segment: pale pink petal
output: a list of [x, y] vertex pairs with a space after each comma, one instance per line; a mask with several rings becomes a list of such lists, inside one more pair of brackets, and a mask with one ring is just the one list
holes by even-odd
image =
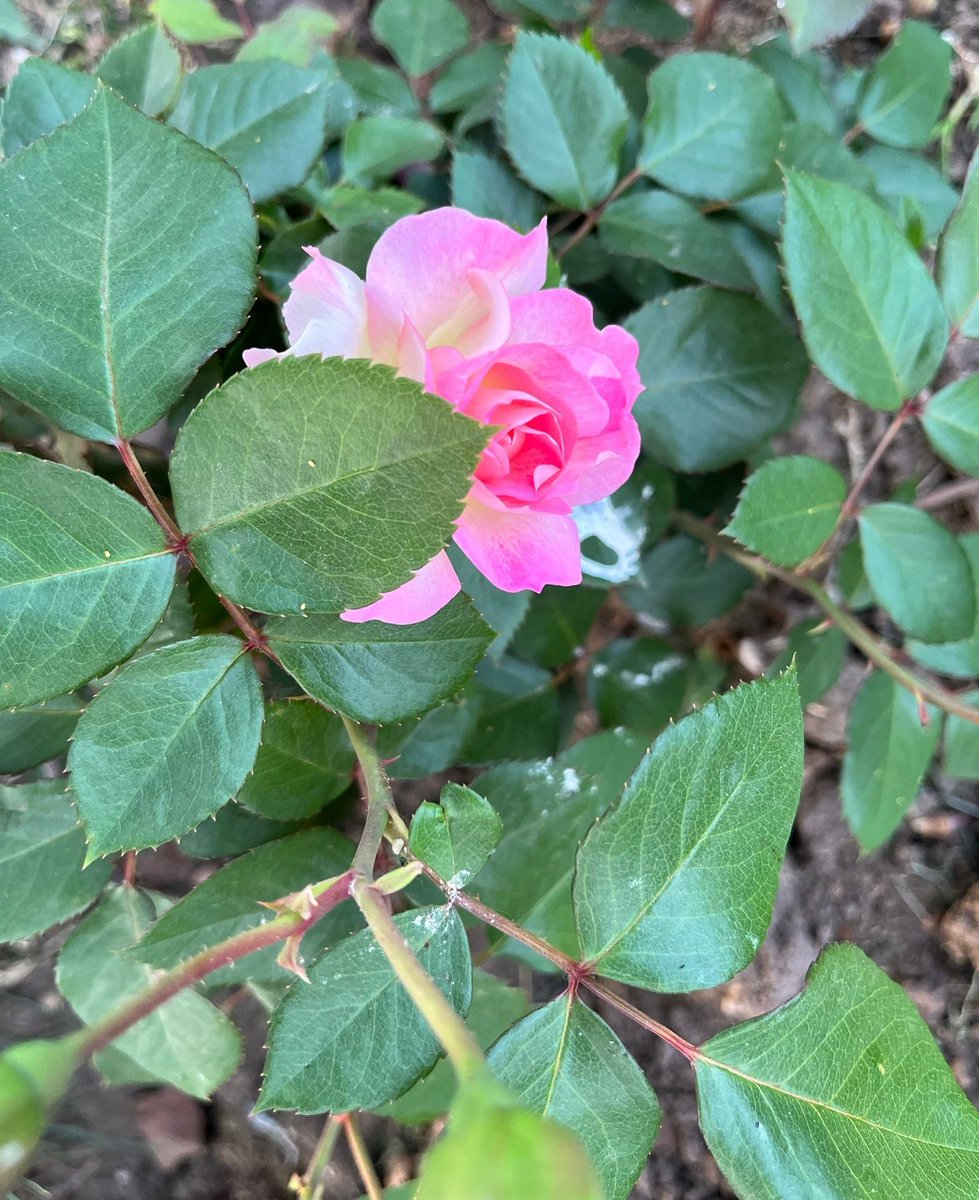
[[431, 347], [452, 348], [467, 359], [498, 349], [506, 341], [510, 331], [509, 298], [501, 279], [487, 271], [472, 268], [467, 274], [468, 291], [462, 290], [455, 308], [440, 325], [429, 333], [427, 340]]
[[580, 583], [582, 578], [580, 544], [577, 528], [572, 517], [525, 509], [504, 511], [484, 505], [470, 494], [458, 526], [454, 540], [478, 570], [498, 588], [507, 592], [530, 590], [540, 592], [545, 585], [571, 586]]
[[404, 317], [402, 329], [397, 344], [397, 359], [398, 375], [422, 384], [430, 392], [434, 384], [434, 376], [427, 348], [419, 333], [408, 319]]
[[297, 355], [318, 353], [326, 357], [339, 356], [350, 358], [370, 357], [367, 333], [367, 301], [363, 282], [351, 271], [339, 264], [327, 259], [314, 247], [306, 247], [313, 261], [294, 279], [289, 297], [283, 306], [283, 316], [288, 332], [293, 353]]
[[460, 582], [445, 552], [441, 551], [436, 557], [416, 572], [408, 582], [383, 596], [371, 605], [342, 613], [340, 618], [351, 623], [378, 621], [396, 625], [412, 625], [429, 618], [449, 603], [460, 590]]
[[574, 506], [590, 503], [612, 494], [630, 477], [640, 450], [640, 434], [635, 421], [630, 414], [625, 414], [619, 426], [595, 438], [579, 441], [566, 464], [560, 478], [560, 494]]
[[[608, 404], [587, 376], [578, 371], [562, 351], [543, 344], [509, 344], [500, 351], [495, 362], [483, 376], [480, 389], [507, 390], [538, 398], [541, 403], [561, 414], [568, 427], [569, 441], [576, 437], [589, 437], [607, 428], [610, 414]], [[480, 391], [469, 402], [460, 405], [460, 410], [478, 417]]]
[[242, 356], [246, 367], [253, 367], [258, 365], [263, 362], [279, 357], [279, 352], [269, 349], [262, 349], [252, 348], [243, 351]]

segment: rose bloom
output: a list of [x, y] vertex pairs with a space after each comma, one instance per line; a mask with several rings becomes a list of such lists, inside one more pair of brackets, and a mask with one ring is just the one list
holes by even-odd
[[[581, 544], [572, 509], [608, 496], [629, 478], [639, 451], [639, 433], [630, 409], [642, 388], [636, 368], [638, 343], [619, 326], [596, 329], [590, 302], [568, 288], [543, 289], [548, 258], [545, 221], [527, 235], [459, 209], [443, 208], [397, 221], [380, 237], [369, 259], [365, 281], [313, 248], [306, 248], [313, 261], [296, 278], [283, 309], [292, 354], [367, 359], [394, 367], [474, 420], [499, 428], [481, 456], [454, 535], [455, 544], [489, 581], [504, 592], [539, 591], [546, 585], [574, 585], [581, 581]], [[444, 550], [401, 586], [369, 606], [343, 613], [345, 620], [413, 624], [439, 611], [460, 589], [460, 582]], [[278, 355], [269, 349], [245, 351], [248, 367]]]

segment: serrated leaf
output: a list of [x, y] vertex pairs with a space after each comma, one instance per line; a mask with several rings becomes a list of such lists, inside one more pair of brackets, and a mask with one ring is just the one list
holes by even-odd
[[541, 198], [512, 173], [503, 162], [479, 150], [461, 150], [454, 153], [451, 171], [452, 204], [479, 216], [503, 222], [523, 231], [529, 231], [539, 222], [541, 214]]
[[489, 582], [458, 549], [454, 544], [447, 548], [450, 560], [461, 582], [463, 591], [471, 600], [474, 607], [489, 627], [496, 632], [496, 637], [490, 648], [489, 657], [499, 662], [529, 609], [532, 593], [528, 591], [518, 592], [504, 592]]
[[855, 836], [864, 850], [869, 852], [880, 846], [891, 836], [914, 801], [928, 765], [936, 748], [941, 728], [941, 715], [935, 707], [925, 705], [909, 691], [881, 672], [875, 671], [863, 684], [854, 701], [848, 723], [848, 748], [844, 758], [841, 788], [843, 811]]
[[270, 620], [265, 630], [283, 664], [311, 696], [359, 721], [397, 721], [424, 712], [459, 689], [474, 669], [494, 636], [465, 598], [459, 598], [427, 620], [412, 626], [394, 626], [379, 622], [348, 623], [335, 616], [288, 617]]
[[648, 1156], [660, 1122], [659, 1103], [638, 1065], [603, 1019], [567, 994], [527, 1016], [496, 1043], [488, 1061], [498, 1080], [512, 1090], [530, 1109], [567, 1126], [580, 1137], [603, 1184], [606, 1200], [627, 1200]]
[[713, 556], [702, 542], [686, 535], [679, 535], [662, 541], [643, 557], [639, 581], [623, 590], [624, 598], [638, 614], [675, 626], [701, 626], [733, 608], [755, 581], [754, 576], [742, 565], [725, 556]]
[[799, 684], [800, 698], [804, 707], [819, 700], [835, 684], [841, 673], [847, 651], [847, 639], [837, 626], [813, 618], [801, 622], [790, 632], [785, 650], [780, 653], [766, 672], [766, 676], [772, 677], [784, 671], [794, 662]]
[[929, 400], [921, 417], [921, 423], [935, 453], [953, 466], [972, 475], [979, 475], [979, 374], [960, 379], [946, 386]]
[[828, 464], [809, 456], [795, 455], [768, 460], [749, 476], [732, 519], [725, 532], [755, 552], [780, 565], [795, 566], [817, 550], [836, 529], [846, 495], [846, 483], [838, 471]]
[[335, 62], [341, 77], [351, 89], [354, 94], [358, 111], [376, 114], [417, 114], [419, 110], [418, 102], [404, 76], [394, 68], [360, 58], [350, 58], [338, 57]]
[[253, 294], [256, 224], [247, 196], [234, 172], [208, 152], [133, 109], [100, 84], [94, 99], [74, 120], [0, 166], [0, 256], [5, 264], [0, 290], [0, 386], [68, 431], [99, 442], [136, 434], [158, 421], [178, 398], [201, 364], [239, 329]]
[[212, 0], [151, 0], [149, 10], [177, 39], [191, 45], [212, 43], [241, 38], [244, 33], [239, 25], [222, 17]]
[[336, 799], [350, 786], [353, 777], [354, 755], [340, 718], [309, 699], [271, 701], [266, 708], [261, 744], [252, 771], [238, 793], [238, 802], [257, 814], [277, 820], [289, 820], [311, 816]]
[[940, 241], [937, 265], [937, 274], [945, 307], [952, 323], [966, 337], [979, 338], [979, 152], [972, 161], [960, 204], [952, 216]]
[[[334, 611], [366, 605], [405, 581], [439, 551], [451, 535], [489, 430], [455, 413], [448, 404], [387, 368], [356, 361], [308, 357], [271, 360], [234, 377], [202, 401], [181, 429], [170, 466], [175, 506], [180, 527], [192, 533], [191, 546], [201, 570], [213, 588], [250, 608], [265, 612]], [[261, 457], [262, 472], [246, 469], [251, 456]]]
[[406, 116], [388, 115], [363, 116], [346, 127], [343, 148], [343, 179], [350, 183], [366, 186], [391, 178], [400, 170], [414, 163], [429, 162], [438, 157], [444, 147], [444, 138], [440, 131], [427, 121]]
[[835, 945], [826, 950], [811, 971], [806, 992], [773, 1013], [716, 1035], [702, 1047], [703, 1057], [695, 1063], [701, 1126], [711, 1151], [738, 1194], [760, 1200], [801, 1200], [817, 1194], [827, 1200], [861, 1200], [873, 1196], [900, 1196], [902, 1200], [971, 1200], [979, 1186], [979, 1116], [959, 1087], [922, 1019], [908, 996], [854, 945]]
[[595, 824], [578, 853], [574, 889], [575, 917], [584, 958], [602, 975], [642, 987], [669, 992], [684, 992], [709, 987], [729, 979], [752, 960], [769, 925], [782, 860], [801, 791], [803, 756], [802, 716], [794, 671], [775, 680], [740, 686], [659, 735], [619, 802]]
[[91, 76], [40, 58], [31, 58], [22, 63], [7, 89], [0, 112], [0, 145], [5, 159], [76, 117], [91, 99], [96, 89], [96, 82]]
[[92, 855], [156, 845], [188, 831], [237, 793], [256, 757], [261, 731], [263, 712], [260, 682], [240, 639], [227, 636], [207, 636], [176, 643], [129, 663], [89, 706], [77, 727], [68, 760], [79, 811], [88, 833]]
[[[370, 930], [364, 929], [325, 953], [309, 971], [310, 983], [297, 980], [274, 1011], [269, 1032], [269, 1051], [258, 1109], [283, 1108], [309, 1113], [376, 1107], [400, 1094], [436, 1062], [440, 1049], [437, 1039], [403, 988]], [[471, 1000], [471, 961], [465, 933], [457, 913], [449, 907], [419, 909], [396, 915], [393, 919], [404, 938], [454, 1009], [464, 1016]]]
[[785, 0], [784, 15], [792, 36], [792, 44], [797, 54], [809, 50], [814, 46], [843, 36], [856, 26], [873, 4], [873, 0]]
[[839, 135], [840, 120], [829, 98], [821, 73], [821, 61], [818, 56], [807, 54], [796, 56], [791, 53], [788, 39], [782, 34], [752, 47], [748, 54], [749, 60], [766, 72], [773, 80], [786, 109], [787, 115], [797, 122], [804, 122], [832, 135]]
[[14, 773], [32, 768], [65, 752], [72, 733], [83, 710], [83, 704], [76, 695], [66, 695], [16, 710], [0, 711], [0, 773]]
[[237, 170], [255, 203], [269, 199], [279, 192], [302, 183], [320, 153], [324, 139], [328, 90], [321, 75], [274, 58], [251, 62], [238, 62], [202, 68], [187, 76], [169, 123], [218, 154]]
[[653, 72], [649, 81], [649, 105], [643, 125], [643, 140], [638, 159], [639, 168], [667, 188], [695, 197], [731, 201], [756, 189], [768, 178], [774, 164], [781, 131], [781, 118], [776, 90], [770, 78], [751, 63], [714, 53], [695, 52], [675, 55]]
[[0, 905], [0, 941], [10, 941], [35, 934], [69, 918], [91, 903], [107, 884], [112, 869], [110, 863], [95, 863], [83, 869], [86, 840], [62, 778], [7, 787], [0, 785]]
[[844, 391], [877, 409], [892, 410], [927, 384], [943, 358], [948, 338], [948, 325], [930, 275], [902, 234], [874, 202], [845, 185], [788, 172], [783, 254], [788, 283], [811, 357], [826, 377]]
[[59, 696], [128, 657], [150, 633], [166, 607], [173, 587], [175, 562], [155, 521], [135, 500], [96, 476], [14, 452], [0, 452], [0, 705], [20, 706]]
[[857, 111], [858, 118], [868, 133], [881, 142], [901, 148], [923, 148], [931, 139], [948, 98], [952, 83], [951, 66], [953, 47], [936, 30], [923, 22], [908, 20], [903, 22], [893, 42], [886, 52], [874, 62], [864, 80]]
[[417, 77], [428, 74], [467, 45], [472, 32], [467, 17], [451, 0], [383, 0], [372, 12], [370, 25], [375, 38], [388, 49], [407, 75]]
[[474, 50], [449, 64], [432, 85], [429, 95], [429, 105], [432, 112], [438, 114], [488, 111], [487, 116], [495, 109], [507, 58], [507, 48], [498, 42], [484, 42]]
[[281, 59], [297, 67], [309, 67], [318, 45], [338, 30], [338, 20], [330, 13], [307, 4], [295, 3], [286, 7], [272, 20], [260, 23], [251, 37], [242, 45], [235, 58], [239, 62], [271, 58]]
[[864, 568], [878, 601], [909, 636], [931, 643], [944, 643], [967, 637], [972, 633], [976, 618], [973, 580], [968, 559], [953, 535], [935, 519], [911, 505], [884, 503], [865, 507], [859, 518]]
[[155, 22], [123, 38], [110, 48], [101, 61], [97, 70], [98, 77], [131, 104], [150, 116], [159, 116], [174, 100], [181, 79], [182, 69], [179, 52]]
[[[520, 31], [512, 54], [503, 94], [502, 121], [504, 144], [523, 179], [570, 209], [587, 210], [609, 195], [618, 177], [619, 157], [630, 118], [625, 99], [607, 72], [585, 49], [566, 40]], [[587, 123], [580, 120], [581, 113], [588, 112]]]
[[969, 562], [973, 585], [974, 600], [977, 617], [976, 622], [968, 637], [959, 641], [937, 645], [911, 640], [907, 644], [907, 648], [914, 658], [932, 669], [951, 676], [969, 678], [979, 676], [979, 533], [965, 533], [958, 538], [959, 544]]
[[499, 662], [489, 658], [480, 665], [469, 690], [479, 707], [479, 718], [459, 753], [459, 761], [468, 765], [484, 765], [504, 761], [539, 758], [556, 752], [561, 730], [561, 706], [552, 675], [547, 671], [505, 655]]
[[180, 848], [182, 852], [196, 858], [209, 859], [240, 855], [246, 851], [299, 831], [301, 827], [299, 823], [274, 821], [250, 813], [235, 803], [227, 803], [211, 818], [205, 820], [195, 829], [180, 838]]
[[[156, 914], [153, 899], [129, 887], [116, 887], [107, 892], [97, 908], [78, 925], [60, 953], [57, 971], [58, 988], [84, 1023], [93, 1024], [113, 1011], [127, 999], [147, 989], [155, 978], [152, 970], [121, 953], [139, 939]], [[173, 997], [117, 1039], [112, 1045], [150, 1075], [202, 1099], [210, 1095], [236, 1068], [241, 1052], [241, 1037], [230, 1020], [193, 990], [184, 990]]]
[[443, 785], [439, 805], [426, 801], [415, 811], [410, 828], [410, 846], [413, 855], [429, 865], [452, 887], [463, 889], [478, 874], [498, 845], [503, 833], [501, 819], [490, 804], [480, 794], [463, 785], [450, 782]]
[[687, 691], [689, 667], [688, 660], [667, 643], [655, 638], [639, 637], [618, 640], [603, 648], [593, 657], [588, 676], [588, 692], [606, 728], [623, 726], [652, 739], [681, 711]]
[[667, 467], [684, 472], [712, 471], [740, 460], [775, 431], [790, 417], [810, 368], [802, 346], [777, 317], [755, 299], [708, 288], [691, 288], [672, 292], [643, 306], [624, 323], [640, 344], [639, 371], [646, 387], [634, 407], [646, 450]]
[[345, 184], [330, 189], [323, 197], [318, 207], [336, 231], [367, 224], [386, 228], [402, 217], [420, 212], [425, 206], [423, 200], [412, 194], [393, 187], [382, 188], [374, 191]]
[[874, 188], [885, 207], [900, 224], [906, 215], [909, 202], [920, 212], [927, 240], [933, 244], [957, 205], [958, 193], [937, 167], [920, 154], [886, 146], [872, 145], [860, 157], [860, 161], [871, 171]]
[[569, 588], [547, 586], [539, 594], [533, 597], [527, 614], [517, 629], [512, 642], [512, 652], [517, 657], [554, 670], [573, 660], [581, 651], [598, 614], [606, 598], [606, 593], [598, 588], [584, 587]]

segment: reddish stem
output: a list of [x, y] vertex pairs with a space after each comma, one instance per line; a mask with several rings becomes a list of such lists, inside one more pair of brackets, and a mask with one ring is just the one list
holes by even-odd
[[116, 445], [127, 471], [147, 506], [167, 536], [171, 548], [176, 548], [183, 540], [183, 534], [168, 513], [149, 482], [130, 443], [125, 439], [117, 439]]

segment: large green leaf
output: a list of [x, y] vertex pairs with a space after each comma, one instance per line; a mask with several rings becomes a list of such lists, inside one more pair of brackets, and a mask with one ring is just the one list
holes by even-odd
[[960, 205], [953, 215], [940, 241], [937, 269], [943, 300], [950, 319], [960, 332], [969, 338], [979, 338], [979, 152], [972, 161]]
[[931, 140], [952, 86], [951, 64], [953, 49], [937, 30], [922, 22], [905, 20], [888, 50], [873, 64], [864, 81], [857, 112], [860, 121], [868, 133], [881, 142], [901, 148], [921, 148]]
[[169, 123], [221, 156], [237, 170], [256, 204], [302, 182], [320, 153], [324, 139], [328, 89], [322, 75], [276, 59], [215, 65], [197, 70], [186, 79]]
[[[285, 1108], [307, 1113], [338, 1112], [374, 1107], [399, 1095], [437, 1060], [440, 1044], [404, 989], [370, 931], [365, 928], [330, 950], [310, 969], [310, 983], [297, 979], [274, 1011], [269, 1032], [269, 1052], [258, 1109]], [[399, 931], [455, 1010], [465, 1015], [471, 1000], [471, 961], [465, 933], [457, 913], [448, 906], [413, 910], [393, 917]]]
[[426, 801], [419, 806], [411, 820], [410, 843], [412, 853], [433, 868], [451, 887], [462, 889], [477, 875], [496, 848], [502, 835], [502, 823], [500, 817], [486, 800], [473, 790], [458, 783], [448, 782], [443, 787], [439, 804]]
[[201, 570], [215, 589], [248, 607], [267, 612], [336, 611], [369, 604], [428, 562], [450, 537], [488, 431], [390, 369], [361, 362], [309, 357], [272, 360], [232, 378], [198, 406], [181, 430], [170, 466], [179, 525], [192, 534], [191, 546]]
[[464, 13], [450, 0], [382, 0], [371, 15], [371, 29], [378, 41], [388, 49], [407, 75], [416, 77], [428, 74], [467, 45], [471, 34], [469, 22]]
[[870, 1197], [898, 1197], [902, 1200], [972, 1200], [979, 1189], [979, 1116], [961, 1090], [910, 998], [854, 945], [836, 945], [825, 951], [812, 970], [806, 992], [771, 1014], [720, 1033], [702, 1047], [703, 1056], [695, 1063], [701, 1124], [710, 1149], [739, 1196], [757, 1200], [866, 1200]]
[[128, 657], [146, 639], [166, 608], [173, 586], [176, 558], [167, 552], [163, 535], [149, 513], [130, 497], [96, 476], [13, 452], [0, 452], [0, 706], [20, 706], [59, 696]]
[[[132, 888], [120, 886], [109, 891], [95, 910], [72, 932], [59, 957], [57, 972], [58, 987], [80, 1018], [92, 1025], [130, 998], [146, 990], [154, 980], [154, 971], [122, 953], [138, 939], [157, 914], [154, 899]], [[202, 1098], [209, 1096], [236, 1068], [241, 1052], [241, 1038], [230, 1020], [193, 990], [183, 990], [113, 1042], [112, 1051], [118, 1051], [148, 1075]]]
[[647, 174], [670, 189], [696, 197], [731, 201], [758, 188], [770, 175], [780, 143], [781, 117], [777, 93], [771, 79], [749, 62], [714, 53], [677, 54], [654, 71], [649, 80], [649, 98], [638, 165]]
[[629, 116], [625, 99], [605, 69], [582, 47], [562, 39], [520, 32], [511, 58], [503, 96], [502, 119], [504, 143], [514, 163], [527, 182], [569, 208], [585, 210], [599, 203], [610, 193], [618, 178], [619, 156], [626, 133]]
[[636, 402], [635, 413], [647, 451], [665, 465], [683, 472], [711, 471], [738, 461], [783, 425], [791, 414], [808, 372], [808, 362], [800, 343], [776, 316], [756, 300], [710, 288], [688, 288], [649, 302], [624, 323], [640, 344], [639, 370], [646, 387]]
[[61, 778], [9, 787], [0, 785], [0, 941], [8, 941], [32, 935], [74, 915], [94, 900], [108, 881], [112, 869], [110, 863], [95, 863], [84, 869], [85, 837]]
[[921, 418], [921, 423], [935, 452], [953, 466], [972, 475], [979, 476], [979, 373], [958, 380], [948, 385], [930, 399]]
[[884, 502], [864, 509], [859, 518], [864, 568], [877, 599], [909, 636], [931, 643], [945, 643], [968, 637], [974, 628], [976, 617], [974, 585], [968, 559], [953, 534], [931, 516], [909, 505]]
[[239, 638], [209, 635], [173, 644], [129, 663], [93, 701], [79, 723], [68, 759], [79, 812], [88, 832], [92, 855], [152, 846], [186, 832], [215, 811], [237, 792], [254, 762], [260, 740], [263, 711], [261, 689], [255, 669]]
[[22, 64], [7, 89], [0, 112], [0, 145], [6, 158], [76, 117], [91, 99], [96, 89], [96, 82], [91, 76], [39, 58], [30, 58]]
[[659, 1104], [641, 1070], [603, 1019], [567, 994], [527, 1016], [496, 1043], [488, 1061], [497, 1078], [534, 1111], [570, 1127], [580, 1137], [600, 1177], [607, 1200], [626, 1200], [648, 1157], [660, 1120]]
[[709, 987], [728, 979], [752, 960], [769, 926], [784, 851], [800, 796], [803, 760], [802, 716], [795, 674], [790, 671], [777, 679], [741, 686], [660, 734], [620, 801], [593, 826], [578, 855], [574, 889], [575, 916], [584, 957], [603, 975], [650, 989], [677, 993]]
[[873, 0], [785, 0], [784, 15], [792, 36], [792, 44], [798, 54], [820, 43], [841, 37], [855, 27], [873, 4]]
[[893, 410], [928, 383], [943, 358], [948, 338], [948, 324], [930, 274], [890, 218], [873, 201], [846, 186], [789, 171], [783, 253], [789, 287], [802, 324], [803, 334], [815, 364], [838, 387], [875, 408]]
[[844, 759], [841, 786], [843, 811], [856, 837], [865, 851], [875, 850], [890, 837], [915, 799], [928, 765], [934, 753], [941, 730], [941, 716], [936, 708], [922, 705], [912, 693], [881, 672], [874, 672], [862, 686], [852, 706], [848, 726], [848, 748]]
[[254, 215], [238, 178], [230, 168], [174, 131], [140, 114], [101, 85], [91, 103], [70, 123], [0, 165], [0, 259], [5, 263], [0, 288], [0, 385], [62, 427], [85, 438], [107, 441], [141, 432], [164, 415], [203, 362], [239, 329], [252, 296], [256, 239]]
[[265, 628], [271, 643], [282, 662], [311, 696], [360, 721], [396, 721], [422, 713], [458, 690], [473, 671], [494, 636], [466, 598], [459, 598], [429, 619], [412, 626], [395, 626], [379, 622], [350, 623], [331, 615], [272, 619]]
[[182, 70], [179, 52], [157, 24], [152, 23], [123, 38], [108, 50], [98, 67], [97, 76], [131, 104], [150, 116], [157, 116], [172, 104], [180, 83]]
[[0, 772], [13, 773], [32, 768], [65, 752], [71, 735], [83, 710], [83, 704], [76, 695], [67, 695], [16, 710], [0, 710]]

